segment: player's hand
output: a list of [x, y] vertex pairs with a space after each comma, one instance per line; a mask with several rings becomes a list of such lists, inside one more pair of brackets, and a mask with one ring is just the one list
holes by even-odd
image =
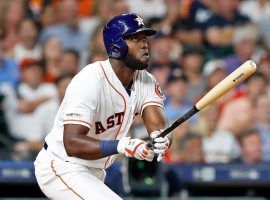
[[170, 141], [170, 140], [167, 136], [163, 137], [156, 137], [163, 131], [161, 130], [159, 131], [153, 131], [150, 135], [150, 137], [154, 140], [154, 144], [153, 149], [154, 153], [158, 154], [157, 162], [158, 160], [158, 162], [162, 160], [165, 154], [165, 153], [169, 147]]
[[152, 161], [154, 157], [154, 153], [151, 149], [146, 146], [147, 143], [145, 141], [138, 139], [132, 139], [129, 137], [124, 137], [119, 140], [119, 141], [117, 149], [119, 153], [125, 154], [128, 157], [133, 157], [139, 160], [146, 160], [150, 162]]

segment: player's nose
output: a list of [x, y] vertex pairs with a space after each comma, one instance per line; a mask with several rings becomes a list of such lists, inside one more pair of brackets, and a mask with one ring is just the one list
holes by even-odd
[[148, 46], [148, 41], [145, 39], [147, 38], [143, 39], [142, 45], [143, 43], [142, 48], [144, 49], [148, 49], [149, 45]]

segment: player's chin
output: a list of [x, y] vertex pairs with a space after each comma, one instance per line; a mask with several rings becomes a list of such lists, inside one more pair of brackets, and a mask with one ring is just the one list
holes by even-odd
[[149, 59], [147, 60], [139, 60], [141, 61], [139, 67], [138, 68], [139, 70], [143, 70], [147, 68], [148, 66]]
[[148, 65], [150, 57], [148, 56], [150, 55], [142, 55], [140, 59], [140, 62], [144, 65]]

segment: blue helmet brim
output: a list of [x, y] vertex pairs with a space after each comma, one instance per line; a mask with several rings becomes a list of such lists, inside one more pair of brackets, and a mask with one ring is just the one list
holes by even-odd
[[139, 29], [136, 31], [132, 33], [128, 34], [128, 33], [123, 35], [124, 37], [131, 36], [135, 34], [143, 32], [146, 33], [146, 36], [152, 36], [156, 34], [158, 32], [156, 30], [145, 27], [144, 27], [140, 29]]

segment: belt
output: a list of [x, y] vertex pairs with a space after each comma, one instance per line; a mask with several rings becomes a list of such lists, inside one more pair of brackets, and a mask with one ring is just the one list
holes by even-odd
[[[43, 147], [46, 151], [48, 148], [48, 144], [45, 142], [43, 146]], [[64, 160], [66, 162], [70, 162], [65, 160]], [[53, 152], [52, 153], [56, 156]], [[60, 159], [62, 159], [61, 157]], [[58, 157], [58, 156], [57, 155], [57, 157]]]
[[45, 150], [47, 150], [48, 146], [49, 145], [45, 142], [43, 147], [44, 147]]

